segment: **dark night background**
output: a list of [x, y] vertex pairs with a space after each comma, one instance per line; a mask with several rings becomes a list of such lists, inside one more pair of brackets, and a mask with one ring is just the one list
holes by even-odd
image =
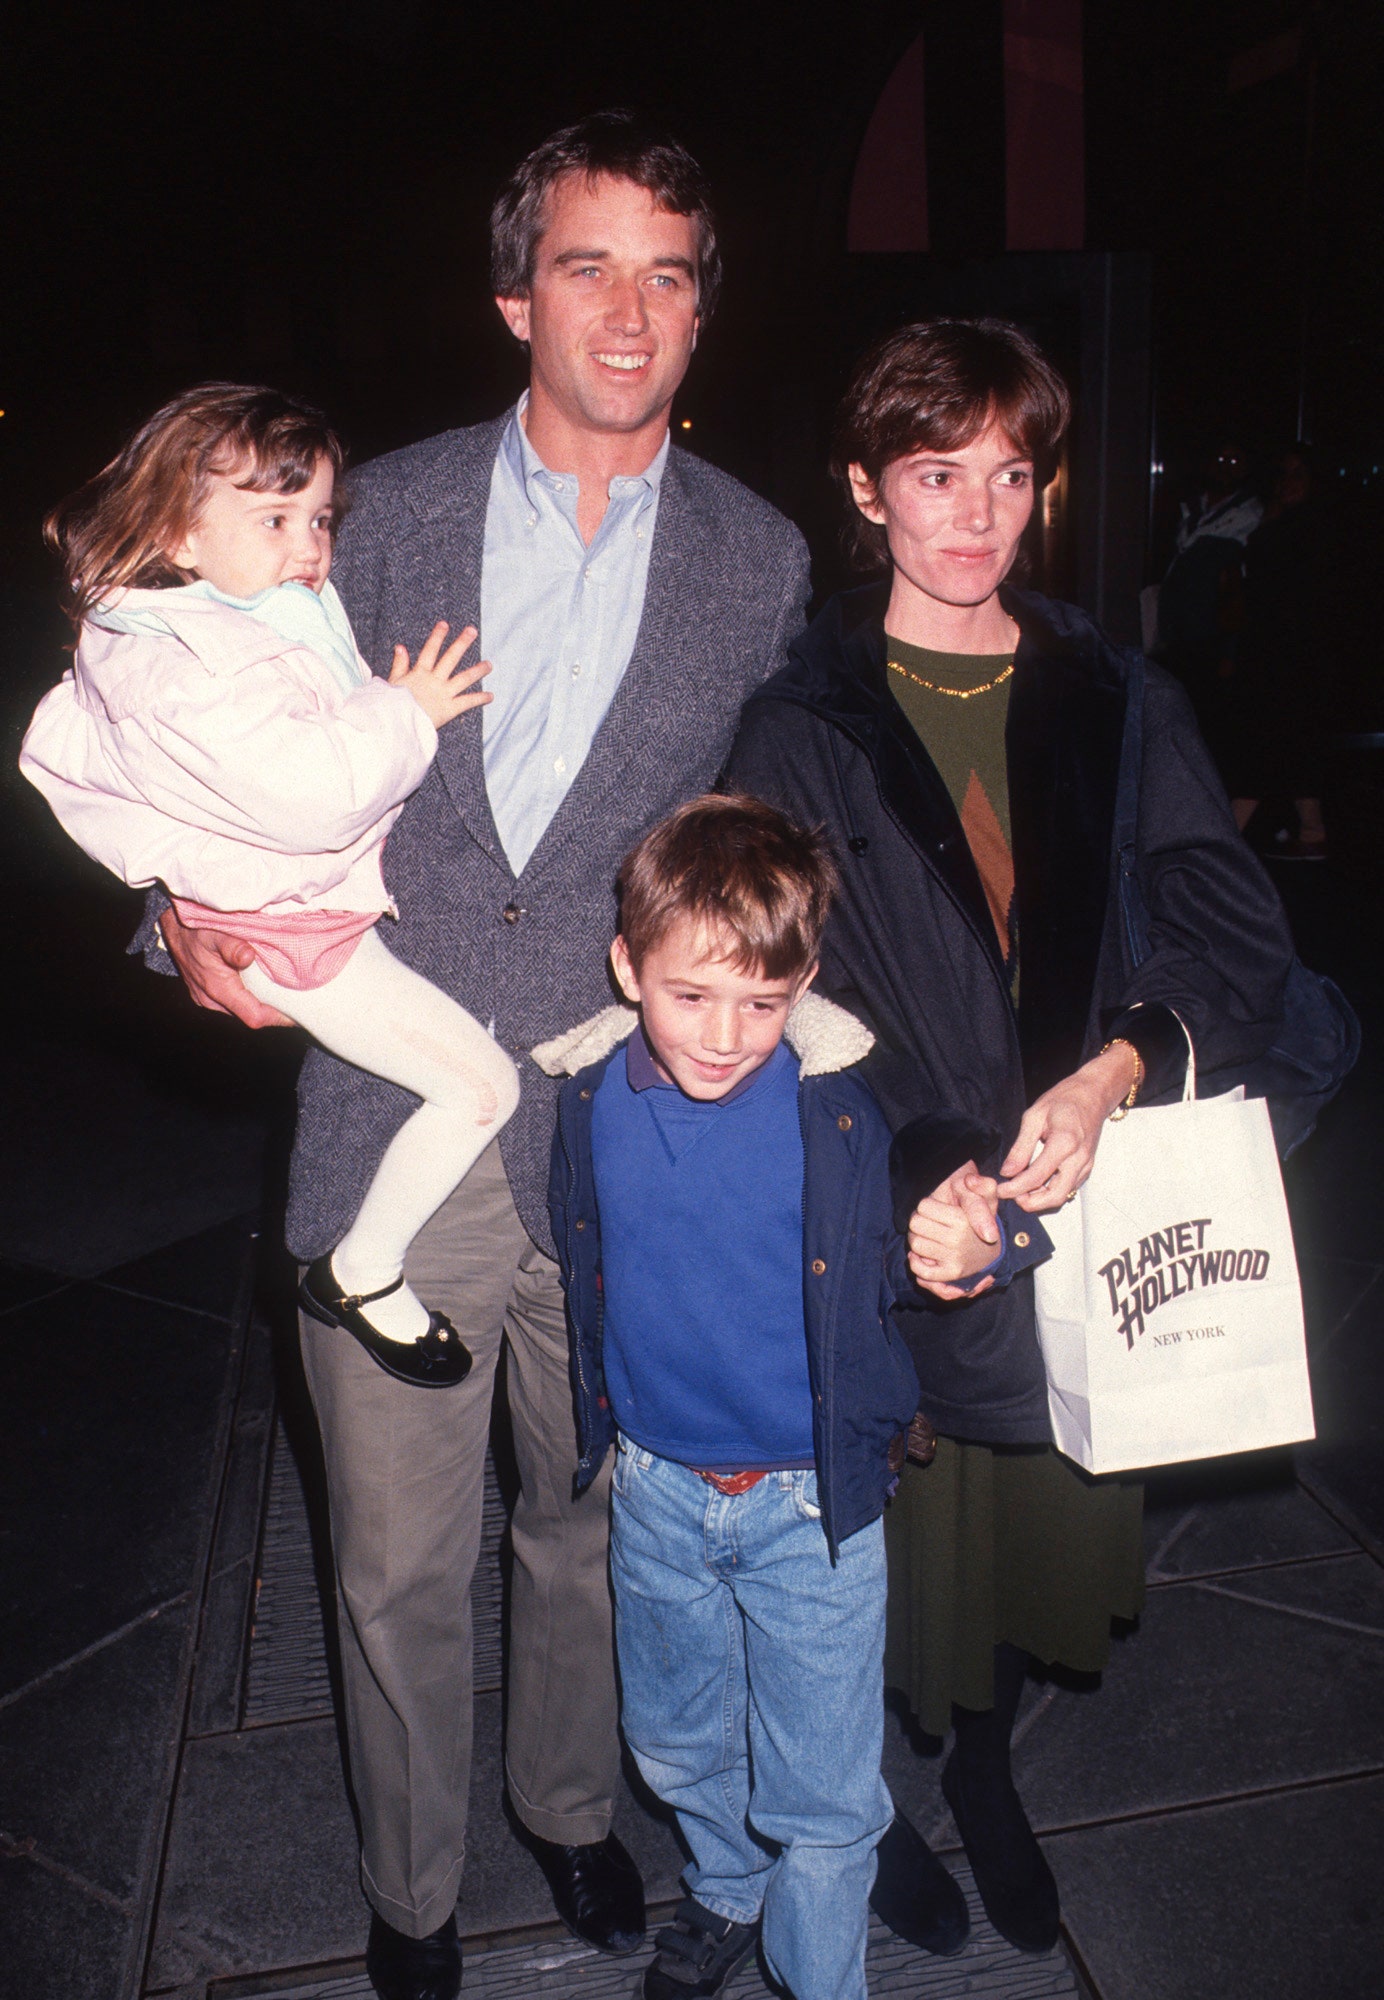
[[[486, 295], [486, 214], [499, 178], [518, 155], [555, 126], [601, 104], [628, 103], [666, 121], [704, 161], [720, 210], [728, 271], [724, 304], [679, 402], [695, 445], [801, 518], [832, 559], [822, 467], [828, 410], [863, 339], [922, 299], [920, 261], [847, 253], [851, 174], [871, 112], [896, 62], [921, 31], [927, 36], [927, 164], [934, 252], [980, 259], [1005, 250], [1001, 4], [883, 0], [871, 7], [704, 0], [693, 8], [441, 5], [432, 0], [170, 4], [85, 9], [26, 1], [7, 32], [3, 545], [15, 588], [41, 577], [35, 525], [43, 506], [95, 468], [158, 399], [198, 378], [265, 379], [319, 398], [347, 434], [357, 458], [493, 412], [517, 391], [521, 364]], [[1269, 453], [1304, 428], [1356, 484], [1384, 454], [1380, 99], [1384, 28], [1378, 7], [1283, 0], [1129, 0], [1084, 9], [1085, 247], [1152, 255], [1159, 454], [1174, 481], [1221, 430]]]
[[[674, 409], [674, 436], [775, 501], [809, 536], [819, 597], [845, 582], [825, 464], [832, 411], [855, 357], [875, 333], [938, 308], [1006, 312], [1044, 339], [1077, 391], [1075, 440], [1036, 553], [1043, 583], [1136, 638], [1139, 589], [1167, 566], [1176, 511], [1210, 450], [1240, 442], [1264, 476], [1295, 437], [1316, 448], [1338, 599], [1327, 638], [1337, 733], [1356, 732], [1325, 794], [1331, 862], [1274, 869], [1307, 961], [1341, 979], [1367, 1028], [1362, 1065], [1289, 1172], [1320, 1421], [1316, 1447], [1166, 1473], [1150, 1487], [1150, 1609], [1093, 1700], [1032, 1688], [1023, 1771], [1095, 2000], [1343, 2000], [1378, 1978], [1384, 1759], [1376, 1665], [1384, 1615], [1384, 1374], [1378, 1208], [1384, 961], [1384, 665], [1372, 601], [1384, 549], [1384, 6], [1362, 0], [928, 0], [467, 5], [434, 0], [157, 0], [99, 7], [19, 0], [8, 10], [0, 91], [0, 798], [9, 976], [0, 984], [0, 1310], [7, 1336], [0, 1494], [0, 1892], [17, 1887], [0, 1946], [0, 2000], [264, 1994], [329, 1967], [353, 1974], [364, 1933], [299, 1473], [312, 1491], [311, 1435], [249, 1295], [265, 1179], [281, 1172], [298, 1043], [206, 1015], [124, 953], [140, 901], [66, 842], [14, 763], [28, 714], [65, 665], [56, 573], [40, 541], [43, 511], [102, 465], [160, 400], [201, 379], [263, 380], [319, 401], [361, 459], [500, 411], [523, 387], [523, 364], [487, 291], [487, 212], [500, 179], [529, 146], [586, 111], [623, 103], [666, 123], [703, 161], [720, 215], [727, 284]], [[477, 1708], [488, 1785], [460, 1915], [475, 1944], [550, 1916], [541, 1882], [498, 1818], [499, 1668]], [[255, 1645], [274, 1658], [273, 1590], [287, 1631], [315, 1633], [316, 1706], [254, 1706]], [[928, 1766], [897, 1737], [890, 1781], [945, 1834], [950, 1824]], [[1016, 77], [1043, 115], [1015, 140]], [[496, 1662], [501, 1572], [486, 1555]]]

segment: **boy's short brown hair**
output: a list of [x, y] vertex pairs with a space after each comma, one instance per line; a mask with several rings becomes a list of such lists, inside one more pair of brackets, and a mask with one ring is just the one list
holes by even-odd
[[739, 971], [755, 971], [772, 980], [804, 974], [817, 960], [821, 935], [839, 878], [823, 833], [803, 830], [775, 808], [747, 794], [707, 795], [689, 801], [652, 829], [624, 859], [618, 880], [621, 934], [636, 971], [679, 919], [687, 918], [725, 941], [724, 958]]
[[1070, 395], [1061, 377], [1028, 334], [1006, 320], [941, 318], [900, 327], [875, 343], [862, 359], [839, 409], [831, 455], [831, 470], [848, 504], [846, 538], [849, 554], [860, 567], [877, 567], [889, 562], [886, 530], [861, 515], [850, 492], [849, 467], [858, 463], [876, 489], [889, 463], [923, 452], [951, 452], [974, 442], [993, 420], [1033, 463], [1039, 489], [1052, 479], [1071, 414]]

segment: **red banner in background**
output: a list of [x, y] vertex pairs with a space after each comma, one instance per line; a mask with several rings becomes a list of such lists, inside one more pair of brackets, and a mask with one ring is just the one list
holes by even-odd
[[1004, 76], [1006, 123], [1006, 243], [1009, 250], [1058, 250], [1083, 248], [1085, 231], [1083, 62], [1081, 0], [1004, 0]]

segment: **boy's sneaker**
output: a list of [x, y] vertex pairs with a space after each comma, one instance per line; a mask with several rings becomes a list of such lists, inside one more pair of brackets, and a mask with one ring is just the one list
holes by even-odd
[[708, 2000], [719, 1993], [753, 1952], [759, 1935], [759, 1923], [740, 1924], [716, 1915], [689, 1897], [678, 1906], [671, 1923], [656, 1934], [656, 1956], [643, 1975], [642, 2000]]

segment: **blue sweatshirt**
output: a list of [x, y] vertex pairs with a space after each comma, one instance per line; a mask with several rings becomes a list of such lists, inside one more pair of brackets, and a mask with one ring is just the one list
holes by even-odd
[[803, 1300], [803, 1144], [799, 1113], [797, 1060], [784, 1044], [730, 1096], [714, 1102], [696, 1102], [659, 1077], [638, 1032], [606, 1069], [593, 1104], [592, 1155], [603, 1248], [605, 1381], [615, 1421], [633, 1441], [661, 1456], [710, 1470], [814, 1465], [813, 1412]]

